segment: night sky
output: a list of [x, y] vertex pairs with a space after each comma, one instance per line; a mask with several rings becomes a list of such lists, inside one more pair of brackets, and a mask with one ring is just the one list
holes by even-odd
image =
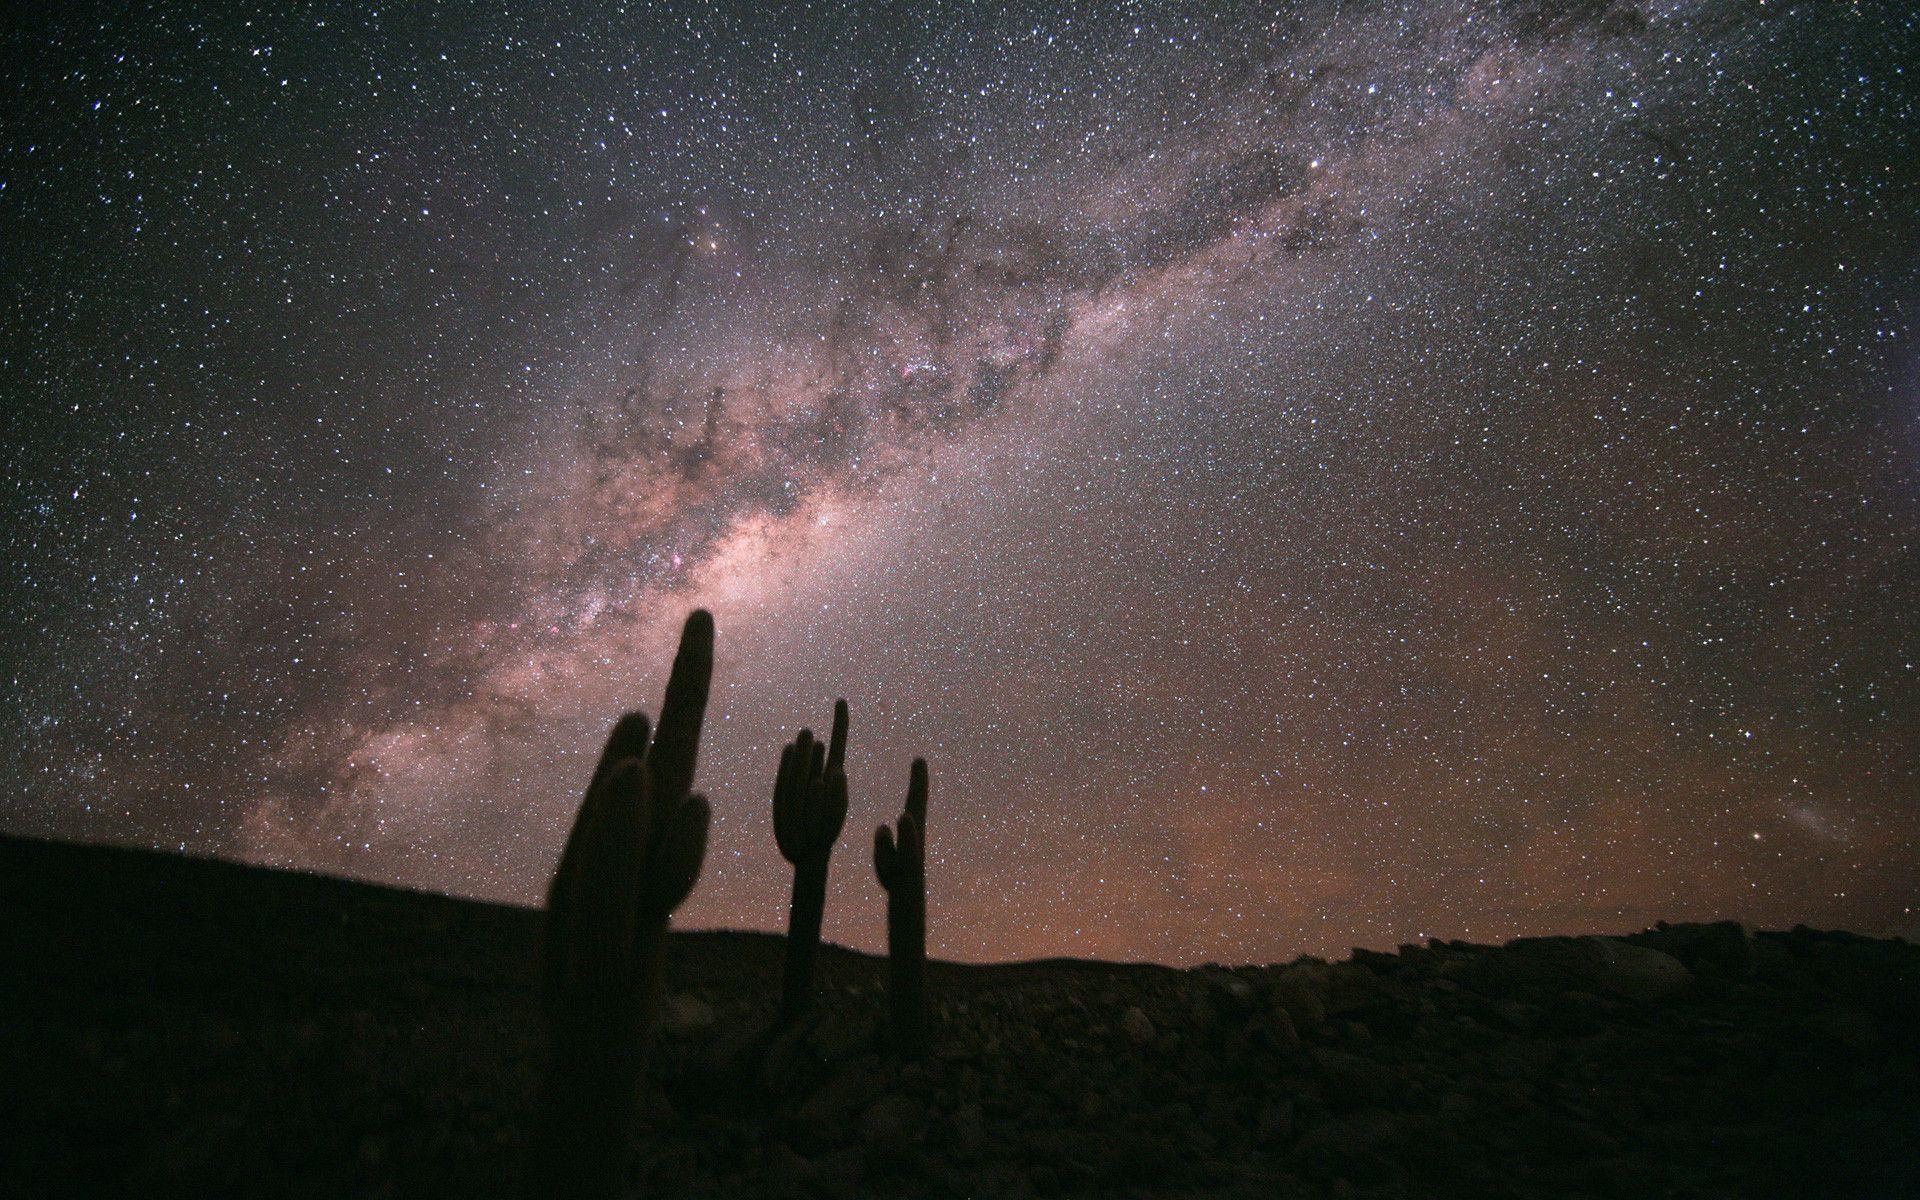
[[936, 954], [1268, 961], [1439, 936], [1482, 940], [1717, 916], [1888, 932], [1920, 923], [1920, 25], [1905, 3], [1510, 3], [827, 7], [297, 5], [44, 13], [6, 32], [0, 143], [0, 383], [5, 401], [2, 829], [240, 858], [524, 903], [540, 897], [601, 739], [623, 708], [656, 709], [679, 622], [696, 605], [717, 615], [718, 663], [700, 777], [716, 820], [707, 869], [681, 925], [781, 928], [788, 884], [768, 813], [780, 743], [850, 698], [852, 811], [828, 902], [827, 937], [871, 949], [885, 940], [867, 833], [899, 809], [912, 756], [931, 760], [930, 938]]

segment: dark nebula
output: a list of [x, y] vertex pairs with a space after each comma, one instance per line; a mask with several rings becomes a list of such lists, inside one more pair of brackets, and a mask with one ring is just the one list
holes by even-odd
[[784, 918], [786, 872], [767, 806], [781, 742], [851, 700], [853, 809], [827, 909], [827, 936], [871, 948], [882, 935], [863, 831], [898, 808], [913, 755], [931, 759], [930, 937], [939, 955], [1268, 960], [1435, 935], [1488, 939], [1707, 916], [1890, 931], [1920, 920], [1920, 351], [1920, 26], [1906, 4], [1503, 2], [1319, 3], [1207, 13], [1165, 5], [811, 7], [289, 5], [47, 13], [9, 31], [0, 160], [8, 704], [0, 824], [14, 831], [173, 848], [525, 902], [540, 895], [601, 737], [623, 707], [654, 708], [684, 612], [710, 606], [721, 638], [702, 782], [715, 808], [713, 851], [682, 923], [773, 928]]

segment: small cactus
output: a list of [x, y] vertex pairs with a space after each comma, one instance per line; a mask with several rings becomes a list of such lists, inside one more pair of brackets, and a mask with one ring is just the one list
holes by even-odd
[[845, 700], [836, 701], [830, 745], [822, 747], [805, 728], [783, 751], [773, 794], [774, 831], [781, 855], [794, 867], [780, 1017], [781, 1024], [789, 1024], [808, 1011], [814, 1001], [813, 968], [821, 932], [830, 855], [843, 827], [849, 804], [843, 762], [849, 714]]
[[884, 825], [876, 829], [874, 851], [875, 873], [887, 894], [890, 1020], [895, 1047], [903, 1057], [918, 1057], [925, 1052], [927, 1037], [924, 986], [926, 951], [925, 859], [925, 824], [929, 781], [925, 760], [914, 760], [905, 808], [894, 829]]
[[529, 1195], [567, 1197], [618, 1195], [651, 1032], [660, 1003], [662, 960], [670, 914], [692, 890], [703, 863], [710, 815], [705, 797], [690, 794], [712, 669], [713, 623], [709, 613], [696, 610], [686, 622], [655, 730], [641, 713], [628, 713], [615, 725], [593, 775], [550, 886], [541, 975], [544, 1008], [552, 1043], [552, 1064], [526, 1188]]

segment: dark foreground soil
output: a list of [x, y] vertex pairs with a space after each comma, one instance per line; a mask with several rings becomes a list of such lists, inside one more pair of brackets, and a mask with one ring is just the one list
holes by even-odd
[[[636, 1172], [647, 1196], [1920, 1196], [1920, 948], [1809, 930], [1751, 935], [1734, 926], [1675, 926], [1624, 939], [1530, 939], [1500, 949], [1445, 942], [1341, 963], [1199, 971], [1067, 962], [931, 969], [939, 1033], [929, 1060], [902, 1068], [880, 1052], [881, 962], [843, 951], [826, 953], [823, 1017], [771, 1043], [762, 1036], [777, 988], [780, 938], [707, 932], [675, 937], [668, 972], [671, 1001]], [[310, 877], [143, 854], [0, 839], [0, 1196], [494, 1196], [514, 1194], [543, 1052], [530, 974], [538, 914]]]

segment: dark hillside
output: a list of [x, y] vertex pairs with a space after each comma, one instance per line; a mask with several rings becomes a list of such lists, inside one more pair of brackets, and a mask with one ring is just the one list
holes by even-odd
[[[1527, 939], [1502, 950], [1445, 943], [1338, 964], [1194, 971], [1063, 961], [986, 968], [934, 964], [935, 1056], [903, 1070], [875, 1051], [883, 963], [827, 946], [823, 1015], [770, 1047], [751, 1041], [777, 1001], [782, 939], [764, 934], [676, 934], [668, 963], [669, 1003], [642, 1166], [649, 1195], [1043, 1195], [1904, 1196], [1920, 1194], [1920, 1089], [1915, 1040], [1920, 952], [1906, 944], [1807, 931], [1749, 936], [1735, 927], [1685, 926], [1623, 939]], [[512, 1192], [543, 1053], [531, 979], [538, 913], [334, 880], [129, 851], [0, 839], [0, 1062], [0, 1192], [10, 1195], [504, 1195]]]

